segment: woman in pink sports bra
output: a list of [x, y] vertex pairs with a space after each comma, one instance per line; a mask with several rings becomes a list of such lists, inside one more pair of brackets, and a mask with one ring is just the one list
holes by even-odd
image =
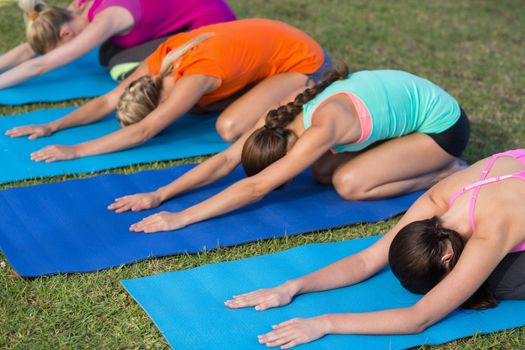
[[194, 29], [207, 25], [235, 20], [235, 16], [225, 0], [75, 0], [66, 8], [48, 7], [43, 0], [19, 0], [19, 5], [25, 13], [27, 42], [22, 44], [11, 50], [0, 58], [0, 89], [12, 86], [69, 63], [102, 44], [100, 55], [100, 63], [111, 68], [119, 64], [133, 63], [133, 68], [155, 50], [159, 43], [165, 40], [167, 36], [175, 33]]
[[396, 225], [378, 241], [367, 249], [305, 276], [288, 281], [281, 285], [237, 296], [225, 302], [226, 306], [232, 308], [254, 307], [259, 311], [288, 304], [298, 294], [338, 288], [358, 283], [381, 271], [388, 264], [403, 286], [414, 293], [425, 294], [415, 305], [403, 308], [356, 314], [347, 313], [320, 315], [312, 318], [294, 319], [273, 327], [271, 331], [259, 337], [261, 344], [286, 348], [312, 341], [330, 333], [343, 334], [402, 334], [419, 333], [460, 307], [474, 309], [494, 307], [500, 299], [525, 299], [525, 200], [525, 148], [494, 155], [442, 180], [416, 201]]

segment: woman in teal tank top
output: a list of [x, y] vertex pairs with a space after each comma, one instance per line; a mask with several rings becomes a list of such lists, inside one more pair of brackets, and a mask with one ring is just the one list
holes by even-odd
[[344, 199], [355, 200], [390, 197], [429, 187], [463, 166], [458, 157], [465, 147], [468, 139], [468, 120], [455, 100], [443, 90], [429, 81], [402, 71], [364, 71], [349, 75], [346, 68], [339, 71], [331, 71], [327, 79], [299, 94], [294, 101], [269, 112], [250, 132], [244, 135], [225, 151], [209, 159], [171, 183], [153, 192], [128, 196], [117, 199], [109, 208], [118, 212], [150, 209], [184, 191], [208, 184], [228, 174], [241, 162], [248, 177], [236, 183], [213, 197], [179, 213], [164, 212], [150, 216], [133, 225], [130, 230], [149, 232], [177, 229], [236, 209], [258, 200], [271, 191], [284, 185], [308, 167], [312, 167], [314, 177], [320, 182], [332, 185]]

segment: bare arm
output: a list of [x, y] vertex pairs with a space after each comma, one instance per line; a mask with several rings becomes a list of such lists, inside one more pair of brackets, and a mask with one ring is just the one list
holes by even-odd
[[240, 138], [226, 150], [215, 155], [205, 161], [183, 175], [169, 184], [160, 188], [153, 192], [130, 195], [116, 199], [108, 208], [110, 210], [115, 210], [118, 214], [129, 210], [134, 211], [149, 209], [156, 207], [165, 201], [177, 195], [189, 190], [201, 187], [216, 181], [232, 172], [240, 162], [241, 158], [242, 149], [246, 140], [254, 130], [260, 127], [264, 124], [264, 118], [261, 118], [257, 125]]
[[258, 311], [288, 304], [294, 296], [306, 293], [333, 289], [355, 284], [368, 278], [376, 273], [388, 264], [388, 252], [392, 241], [401, 228], [414, 221], [429, 218], [435, 215], [439, 215], [446, 210], [441, 203], [436, 203], [431, 194], [437, 189], [434, 187], [421, 196], [408, 210], [396, 225], [385, 235], [370, 247], [356, 254], [347, 257], [309, 274], [286, 282], [274, 288], [263, 289], [237, 296], [226, 302], [226, 306], [233, 308], [251, 307], [255, 306]]
[[71, 159], [99, 154], [108, 153], [136, 146], [145, 142], [154, 136], [189, 110], [200, 98], [214, 87], [216, 83], [216, 78], [203, 75], [191, 75], [179, 79], [174, 85], [167, 99], [161, 103], [156, 109], [141, 121], [137, 123], [121, 129], [100, 138], [72, 146], [49, 146], [32, 154], [32, 159], [36, 161], [44, 161], [49, 162], [66, 159]]
[[[133, 194], [118, 198], [112, 204], [108, 206], [108, 210], [114, 210], [118, 213], [129, 211], [137, 211], [154, 208], [158, 206], [163, 202], [191, 189], [198, 188], [214, 182], [230, 173], [240, 163], [242, 150], [246, 139], [257, 129], [264, 125], [265, 118], [267, 113], [264, 113], [254, 127], [243, 135], [226, 150], [215, 155], [197, 166], [169, 184], [160, 188], [153, 192]], [[301, 88], [280, 103], [282, 104], [286, 103], [294, 98], [300, 92], [305, 88]], [[270, 110], [277, 107], [277, 105], [268, 109]]]
[[47, 53], [41, 56], [30, 59], [8, 71], [0, 75], [0, 89], [12, 86], [34, 77], [38, 76], [58, 67], [62, 66], [80, 57], [104, 42], [111, 37], [117, 34], [125, 31], [133, 26], [133, 19], [131, 15], [127, 10], [117, 7], [113, 7], [103, 11], [83, 30], [75, 37], [69, 41]]
[[7, 131], [5, 135], [12, 137], [29, 136], [29, 139], [35, 139], [44, 136], [48, 136], [59, 130], [92, 123], [101, 119], [110, 113], [114, 111], [120, 96], [128, 85], [135, 80], [148, 73], [146, 63], [142, 63], [131, 75], [110, 92], [102, 96], [96, 98], [90, 101], [78, 109], [67, 115], [48, 124], [23, 126], [14, 128]]
[[[317, 339], [327, 334], [408, 334], [419, 333], [440, 320], [464, 303], [483, 283], [501, 260], [516, 243], [506, 235], [500, 237], [486, 233], [491, 231], [500, 233], [506, 231], [500, 223], [489, 223], [483, 232], [478, 231], [477, 235], [469, 240], [457, 264], [449, 274], [417, 303], [411, 307], [392, 309], [374, 312], [347, 314], [329, 314], [307, 319], [293, 319], [276, 326], [274, 330], [260, 337], [261, 342], [271, 347], [276, 346], [282, 346], [288, 348]], [[478, 258], [483, 255], [483, 259]]]
[[23, 43], [12, 49], [0, 57], [0, 73], [2, 73], [34, 57], [36, 53], [32, 49], [28, 43]]
[[314, 162], [334, 144], [335, 126], [331, 123], [326, 123], [321, 126], [313, 126], [302, 135], [288, 154], [256, 175], [239, 181], [216, 195], [179, 213], [162, 213], [151, 216], [132, 226], [130, 230], [135, 231], [153, 232], [178, 229], [187, 225], [226, 213], [259, 200], [267, 193], [292, 179]]

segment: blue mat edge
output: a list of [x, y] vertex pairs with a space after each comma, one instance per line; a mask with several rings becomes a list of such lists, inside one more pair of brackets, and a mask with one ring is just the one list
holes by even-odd
[[[374, 242], [381, 238], [385, 234], [376, 235], [346, 239], [341, 241], [335, 241], [315, 243], [310, 243], [296, 246], [272, 253], [253, 256], [227, 261], [222, 261], [213, 263], [205, 264], [195, 267], [187, 269], [168, 271], [146, 276], [139, 277], [120, 280], [119, 283], [133, 300], [137, 303], [146, 314], [170, 347], [173, 348], [165, 335], [152, 316], [139, 300], [135, 296], [130, 290], [130, 284], [140, 280], [154, 277], [160, 275], [166, 275], [203, 268], [209, 266], [214, 265], [234, 263], [245, 260], [249, 260], [277, 255], [293, 250], [314, 246], [329, 245], [334, 245], [341, 243], [360, 239]], [[457, 337], [449, 340], [438, 342], [433, 341], [426, 337], [425, 342], [408, 348], [406, 349], [418, 348], [424, 346], [437, 346], [446, 344], [463, 339], [470, 339], [470, 338], [482, 335], [494, 334], [514, 329], [519, 329], [525, 327], [525, 323], [520, 326], [505, 326], [493, 331], [484, 331], [482, 330], [468, 336]], [[518, 302], [525, 302], [525, 301], [515, 300], [507, 300], [499, 302], [509, 303]], [[452, 315], [452, 313], [436, 323], [436, 325]], [[483, 312], [485, 310], [477, 310], [477, 312]], [[469, 312], [476, 312], [472, 310], [466, 310]]]

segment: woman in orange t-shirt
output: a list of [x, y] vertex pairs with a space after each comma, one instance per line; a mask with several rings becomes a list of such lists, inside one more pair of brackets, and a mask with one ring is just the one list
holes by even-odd
[[321, 47], [308, 35], [296, 28], [281, 22], [264, 19], [247, 19], [206, 26], [190, 32], [177, 34], [166, 41], [129, 77], [111, 92], [91, 101], [81, 108], [62, 118], [49, 124], [20, 127], [6, 132], [13, 137], [27, 135], [31, 138], [49, 135], [58, 130], [99, 120], [116, 109], [118, 119], [123, 128], [100, 138], [71, 146], [54, 145], [46, 147], [30, 155], [33, 160], [49, 162], [117, 151], [139, 145], [157, 134], [188, 111], [201, 112], [222, 111], [215, 126], [222, 138], [229, 142], [234, 141], [251, 128], [266, 111], [280, 103], [293, 92], [317, 81], [322, 73], [331, 66], [329, 58]]

